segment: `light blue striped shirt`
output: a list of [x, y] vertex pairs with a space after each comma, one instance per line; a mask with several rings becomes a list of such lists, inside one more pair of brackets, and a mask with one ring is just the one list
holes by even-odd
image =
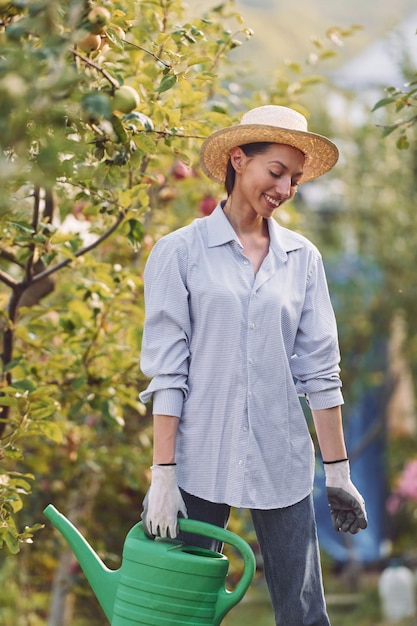
[[154, 245], [145, 269], [146, 316], [141, 359], [141, 369], [151, 380], [147, 389], [139, 395], [144, 403], [153, 396], [153, 413], [180, 417], [176, 445], [178, 484], [189, 493], [213, 502], [225, 503], [237, 507], [268, 509], [289, 506], [310, 494], [313, 485], [314, 457], [313, 445], [298, 395], [306, 397], [312, 409], [328, 408], [342, 404], [337, 330], [321, 257], [316, 247], [302, 236], [282, 227], [272, 217], [268, 221], [270, 240], [269, 252], [256, 275], [230, 223], [219, 204], [210, 216], [194, 220], [191, 224], [165, 236]]

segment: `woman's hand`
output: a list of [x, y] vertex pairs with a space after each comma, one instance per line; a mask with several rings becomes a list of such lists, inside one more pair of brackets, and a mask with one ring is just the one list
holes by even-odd
[[142, 514], [142, 519], [146, 533], [152, 537], [175, 538], [178, 533], [178, 516], [188, 518], [186, 507], [177, 483], [176, 472], [176, 464], [169, 465], [154, 465], [151, 467], [152, 473], [152, 481], [143, 503], [144, 510]]
[[350, 476], [350, 467], [348, 459], [337, 462], [324, 464], [326, 483], [326, 491], [329, 504], [334, 529], [337, 531], [349, 532], [354, 534], [367, 527], [367, 517], [364, 500], [351, 481]]

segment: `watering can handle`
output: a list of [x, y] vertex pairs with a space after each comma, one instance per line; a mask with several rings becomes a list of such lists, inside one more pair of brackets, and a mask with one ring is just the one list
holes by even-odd
[[221, 542], [226, 543], [236, 548], [242, 556], [244, 563], [244, 569], [241, 577], [233, 591], [224, 590], [223, 594], [219, 598], [215, 624], [219, 624], [226, 613], [242, 599], [253, 579], [255, 573], [256, 565], [254, 554], [247, 542], [233, 532], [211, 524], [195, 520], [183, 518], [178, 518], [179, 527], [181, 531], [201, 535], [208, 536]]

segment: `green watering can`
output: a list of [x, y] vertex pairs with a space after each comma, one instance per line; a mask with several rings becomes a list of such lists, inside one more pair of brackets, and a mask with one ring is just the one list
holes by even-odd
[[255, 571], [255, 559], [252, 550], [244, 540], [228, 530], [209, 524], [189, 519], [179, 519], [179, 526], [181, 531], [207, 536], [235, 547], [243, 557], [244, 567], [243, 574], [233, 591], [226, 590], [225, 581], [229, 564], [228, 559], [220, 553], [187, 545], [177, 540], [150, 540], [144, 532], [142, 521], [133, 526], [125, 539], [121, 567], [117, 570], [108, 569], [73, 524], [52, 505], [48, 505], [43, 513], [62, 534], [71, 547], [105, 614], [112, 626], [218, 626], [228, 611], [242, 599], [253, 578]]

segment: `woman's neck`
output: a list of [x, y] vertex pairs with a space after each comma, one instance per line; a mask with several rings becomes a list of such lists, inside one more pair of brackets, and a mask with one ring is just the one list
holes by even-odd
[[251, 207], [245, 207], [244, 203], [240, 203], [230, 195], [227, 199], [223, 207], [223, 210], [227, 218], [238, 236], [268, 237], [269, 235], [268, 226], [266, 220], [255, 212]]
[[270, 240], [267, 220], [258, 215], [252, 210], [250, 216], [240, 209], [233, 210], [235, 205], [231, 201], [230, 195], [223, 208], [224, 213], [231, 224], [239, 240], [243, 247], [243, 254], [251, 261], [254, 273], [256, 275], [268, 253]]

